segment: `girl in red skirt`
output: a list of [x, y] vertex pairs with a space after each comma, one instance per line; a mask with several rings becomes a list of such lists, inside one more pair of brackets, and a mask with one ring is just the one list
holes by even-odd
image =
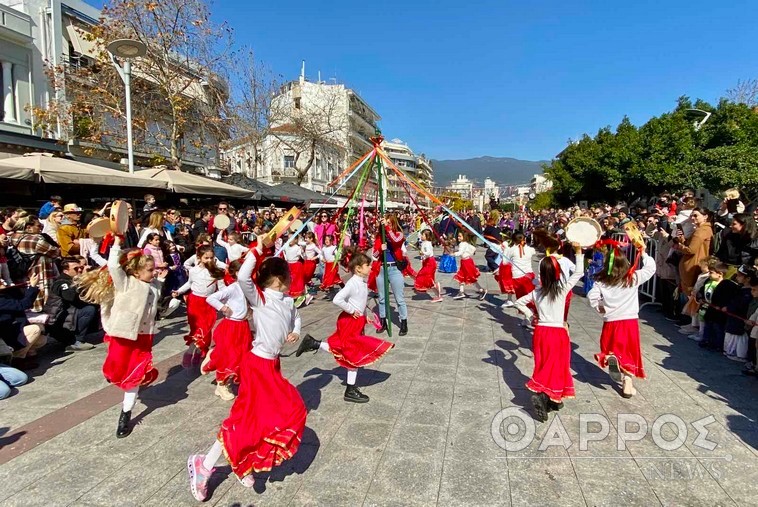
[[333, 244], [335, 238], [331, 235], [325, 235], [323, 239], [324, 243], [322, 250], [322, 256], [324, 260], [324, 273], [320, 289], [323, 291], [328, 292], [338, 285], [343, 285], [343, 283], [339, 273], [339, 265], [336, 261], [335, 255], [337, 247]]
[[[279, 356], [284, 343], [294, 343], [299, 339], [301, 320], [292, 298], [285, 296], [289, 282], [289, 270], [285, 259], [274, 257], [264, 260], [259, 267], [255, 284], [251, 277], [256, 264], [256, 255], [247, 255], [238, 273], [238, 283], [253, 311], [253, 318], [256, 331], [252, 351], [247, 352], [241, 362], [239, 392], [227, 418], [221, 425], [216, 441], [206, 455], [198, 454], [188, 457], [188, 468], [191, 492], [199, 502], [208, 498], [208, 482], [217, 460], [224, 454], [234, 473], [245, 487], [252, 487], [254, 483], [253, 473], [269, 471], [294, 455], [299, 448], [306, 420], [306, 407], [297, 389], [282, 376]], [[262, 248], [257, 246], [256, 251], [261, 254]]]
[[188, 348], [183, 357], [182, 366], [188, 368], [199, 363], [206, 356], [212, 341], [212, 330], [217, 318], [216, 310], [208, 305], [206, 298], [218, 290], [218, 281], [223, 279], [224, 275], [223, 269], [218, 267], [212, 246], [208, 245], [199, 247], [197, 251], [198, 264], [190, 269], [188, 275], [188, 281], [181, 287], [172, 293], [172, 297], [176, 298], [180, 295], [191, 291], [187, 299], [187, 312], [189, 327], [189, 332], [184, 338]]
[[561, 269], [557, 259], [549, 255], [542, 259], [539, 267], [540, 271], [541, 287], [518, 299], [514, 306], [531, 321], [534, 314], [528, 305], [532, 303], [536, 308], [538, 316], [533, 338], [534, 370], [530, 379], [525, 386], [535, 393], [532, 398], [537, 421], [546, 422], [548, 411], [561, 409], [563, 398], [574, 398], [575, 392], [570, 367], [571, 346], [568, 332], [564, 318], [564, 310], [566, 295], [583, 276], [583, 257], [579, 244], [574, 244], [579, 268], [563, 283], [561, 279]]
[[366, 322], [373, 322], [373, 312], [366, 310], [368, 291], [366, 280], [371, 269], [371, 259], [363, 253], [356, 253], [351, 260], [350, 267], [353, 275], [342, 290], [334, 297], [334, 303], [343, 310], [338, 318], [336, 331], [325, 341], [317, 341], [309, 335], [305, 336], [296, 353], [297, 357], [306, 352], [321, 349], [332, 353], [337, 363], [347, 369], [347, 386], [344, 396], [345, 401], [364, 403], [369, 401], [369, 397], [361, 393], [355, 385], [357, 377], [357, 368], [369, 365], [378, 360], [389, 350], [394, 347], [394, 344], [374, 337], [365, 336], [363, 333]]
[[[534, 290], [534, 285], [533, 281], [535, 277], [532, 266], [532, 261], [533, 257], [536, 253], [535, 249], [526, 244], [524, 233], [515, 233], [512, 239], [512, 245], [508, 246], [503, 242], [503, 262], [501, 263], [498, 281], [502, 292], [506, 294], [515, 294], [515, 298], [518, 299]], [[508, 273], [503, 273], [503, 267], [505, 262], [509, 268], [511, 278], [508, 284], [507, 277]], [[515, 306], [510, 297], [502, 306], [503, 309]], [[505, 285], [503, 282], [504, 278], [506, 281]]]
[[321, 257], [321, 251], [316, 243], [316, 238], [314, 233], [310, 232], [306, 232], [304, 235], [305, 243], [304, 248], [305, 260], [303, 266], [303, 277], [306, 285], [310, 285]]
[[153, 337], [157, 330], [155, 320], [163, 282], [167, 273], [164, 269], [160, 274], [161, 278], [155, 279], [156, 273], [153, 258], [137, 249], [121, 253], [121, 237], [116, 236], [109, 254], [107, 269], [102, 269], [85, 274], [76, 282], [81, 288], [82, 299], [100, 305], [103, 327], [106, 333], [104, 340], [109, 346], [102, 370], [106, 380], [124, 391], [124, 398], [116, 432], [117, 438], [123, 438], [131, 433], [130, 423], [131, 415], [140, 386], [148, 385], [156, 380], [158, 373], [152, 362], [152, 349]]
[[414, 286], [415, 291], [426, 292], [430, 289], [435, 288], [437, 295], [431, 302], [442, 302], [441, 288], [440, 284], [436, 281], [437, 264], [434, 255], [432, 243], [433, 236], [431, 230], [426, 229], [420, 233], [422, 238], [421, 247], [422, 268], [419, 271], [415, 279]]
[[293, 237], [283, 249], [284, 257], [288, 265], [291, 283], [289, 289], [289, 295], [294, 298], [298, 298], [304, 295], [305, 291], [305, 285], [303, 271], [303, 248], [299, 243], [297, 237]]
[[594, 356], [601, 368], [608, 367], [610, 376], [614, 381], [622, 383], [622, 397], [629, 398], [636, 394], [632, 377], [644, 378], [638, 321], [639, 303], [638, 287], [648, 281], [655, 274], [656, 264], [653, 258], [642, 252], [642, 268], [636, 272], [616, 244], [611, 246], [612, 252], [605, 255], [604, 269], [596, 276], [596, 283], [587, 295], [590, 305], [602, 315], [604, 322], [600, 339], [600, 352]]
[[460, 283], [460, 288], [459, 292], [453, 299], [461, 299], [465, 298], [465, 286], [472, 283], [476, 287], [480, 300], [484, 300], [488, 292], [478, 282], [480, 273], [473, 260], [476, 249], [470, 242], [470, 238], [468, 234], [460, 230], [457, 235], [459, 245], [457, 250], [453, 255], [461, 258], [460, 266], [456, 274], [453, 278]]
[[249, 309], [247, 301], [237, 280], [237, 273], [241, 265], [241, 260], [236, 260], [229, 264], [228, 273], [234, 282], [207, 297], [207, 303], [212, 307], [222, 313], [224, 317], [214, 331], [214, 346], [209, 352], [201, 365], [201, 374], [205, 375], [212, 371], [216, 372], [216, 386], [215, 394], [224, 400], [231, 400], [235, 397], [230, 388], [232, 383], [239, 383], [239, 377], [240, 363], [246, 352], [250, 350], [252, 341], [252, 335], [248, 318]]

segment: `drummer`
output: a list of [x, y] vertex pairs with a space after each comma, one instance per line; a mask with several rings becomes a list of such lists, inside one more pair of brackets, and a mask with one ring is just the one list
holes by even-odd
[[[208, 231], [212, 238], [216, 238], [220, 232], [230, 233], [237, 231], [238, 224], [234, 217], [229, 214], [229, 204], [225, 201], [220, 201], [217, 208], [218, 214], [226, 215], [229, 219], [229, 224], [224, 231], [217, 230], [214, 224], [215, 217], [211, 217], [208, 223]], [[214, 244], [214, 253], [217, 259], [225, 263], [228, 259], [228, 255], [226, 249], [222, 246], [218, 244]]]

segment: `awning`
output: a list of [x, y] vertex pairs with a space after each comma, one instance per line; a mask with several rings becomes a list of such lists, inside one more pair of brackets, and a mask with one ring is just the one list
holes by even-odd
[[175, 170], [170, 170], [166, 168], [154, 168], [136, 171], [135, 175], [139, 177], [162, 182], [168, 185], [168, 189], [176, 193], [195, 195], [207, 195], [220, 196], [244, 199], [257, 199], [257, 192], [230, 185], [198, 175]]
[[235, 173], [222, 179], [223, 182], [229, 185], [249, 190], [257, 193], [257, 199], [264, 201], [268, 200], [273, 201], [282, 201], [286, 197], [281, 191], [277, 190], [272, 186], [251, 178], [249, 178], [239, 173]]
[[[284, 182], [272, 187], [291, 200], [296, 200], [302, 202], [331, 203], [337, 203], [332, 199], [330, 199], [326, 196], [317, 192], [312, 191], [308, 189], [288, 182]], [[281, 200], [285, 201], [288, 199], [283, 199]]]
[[33, 181], [41, 181], [46, 183], [57, 184], [94, 185], [159, 188], [164, 189], [168, 187], [165, 182], [143, 179], [138, 176], [123, 172], [105, 168], [43, 153], [34, 153], [22, 156], [0, 159], [0, 178]]
[[66, 27], [70, 40], [75, 51], [80, 54], [97, 60], [99, 51], [95, 41], [90, 41], [86, 39], [86, 32], [72, 24], [66, 25]]

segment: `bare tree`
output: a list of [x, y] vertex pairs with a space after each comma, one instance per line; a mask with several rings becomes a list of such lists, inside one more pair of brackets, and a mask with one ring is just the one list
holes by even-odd
[[745, 104], [750, 107], [754, 107], [758, 106], [758, 79], [749, 79], [747, 80], [739, 80], [734, 88], [727, 90], [727, 98], [733, 102]]

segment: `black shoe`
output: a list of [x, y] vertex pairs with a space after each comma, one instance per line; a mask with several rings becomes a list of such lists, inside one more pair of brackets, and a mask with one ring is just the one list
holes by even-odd
[[564, 407], [563, 401], [558, 403], [551, 400], [548, 400], [547, 407], [549, 412], [550, 411], [558, 411]]
[[377, 333], [382, 333], [386, 331], [387, 329], [387, 319], [385, 318], [380, 318], [381, 327], [378, 330], [377, 328]]
[[319, 350], [321, 342], [314, 339], [310, 334], [306, 334], [303, 338], [295, 354], [297, 358], [305, 352], [315, 351]]
[[361, 393], [357, 387], [353, 385], [349, 385], [346, 389], [344, 396], [344, 400], [346, 401], [358, 403], [366, 403], [369, 401], [369, 397]]
[[399, 336], [403, 336], [407, 335], [408, 331], [408, 328], [407, 319], [404, 319], [400, 321], [400, 327]]
[[126, 412], [122, 411], [119, 418], [116, 434], [117, 438], [124, 438], [130, 435], [132, 430], [129, 425], [131, 416], [131, 411]]
[[531, 397], [535, 412], [535, 417], [538, 422], [546, 422], [548, 419], [548, 410], [547, 403], [548, 399], [547, 396], [542, 393], [534, 393]]

